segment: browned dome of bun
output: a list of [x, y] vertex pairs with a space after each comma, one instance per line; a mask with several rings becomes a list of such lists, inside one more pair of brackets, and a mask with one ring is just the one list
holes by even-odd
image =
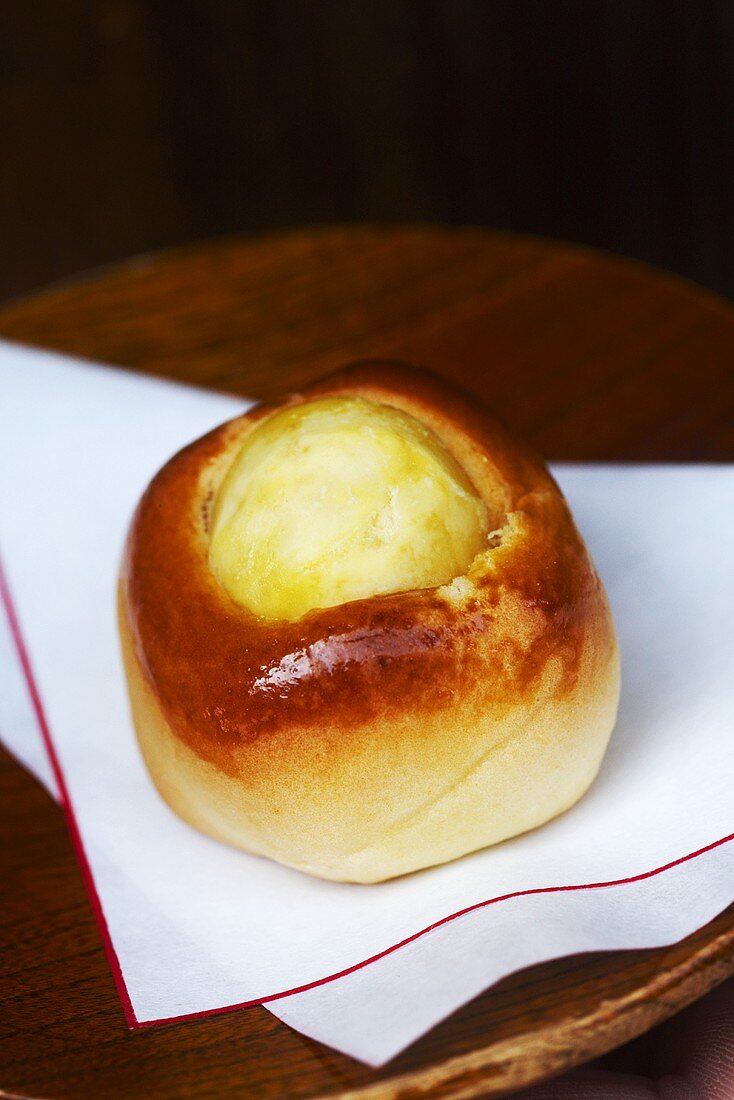
[[[137, 734], [147, 766], [161, 795], [181, 817], [212, 836], [322, 877], [364, 882], [381, 880], [451, 859], [538, 826], [576, 802], [596, 775], [614, 723], [619, 691], [619, 657], [607, 599], [562, 494], [541, 461], [507, 433], [479, 404], [436, 376], [395, 364], [365, 363], [348, 367], [277, 403], [258, 407], [184, 448], [156, 475], [138, 506], [128, 537], [119, 586], [119, 618], [125, 666]], [[310, 612], [296, 622], [263, 620], [231, 600], [207, 563], [211, 502], [245, 436], [282, 406], [334, 395], [354, 395], [405, 411], [430, 428], [463, 468], [487, 507], [494, 526], [486, 549], [462, 576], [441, 587], [376, 596]]]

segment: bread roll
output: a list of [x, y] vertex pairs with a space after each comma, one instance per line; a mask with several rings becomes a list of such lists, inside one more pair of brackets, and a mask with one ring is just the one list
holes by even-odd
[[619, 659], [612, 617], [602, 586], [558, 487], [540, 461], [467, 396], [432, 375], [392, 363], [353, 364], [274, 405], [262, 405], [184, 448], [155, 476], [137, 508], [126, 544], [119, 586], [119, 626], [133, 718], [144, 760], [161, 795], [184, 820], [213, 837], [323, 878], [370, 883], [442, 863], [541, 825], [578, 801], [598, 771], [615, 720], [619, 691]]

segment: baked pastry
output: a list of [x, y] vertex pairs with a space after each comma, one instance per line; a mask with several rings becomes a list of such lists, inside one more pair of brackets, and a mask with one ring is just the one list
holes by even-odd
[[619, 656], [608, 601], [563, 496], [541, 462], [468, 397], [435, 376], [393, 363], [361, 363], [346, 368], [296, 393], [230, 421], [181, 451], [155, 476], [137, 508], [126, 543], [119, 588], [119, 626], [133, 717], [144, 760], [161, 795], [182, 818], [214, 837], [324, 878], [370, 883], [443, 862], [539, 826], [575, 803], [594, 780], [614, 724], [619, 694]]

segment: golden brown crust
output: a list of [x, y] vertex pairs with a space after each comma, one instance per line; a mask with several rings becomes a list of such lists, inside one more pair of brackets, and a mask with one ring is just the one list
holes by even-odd
[[[169, 732], [197, 758], [252, 791], [270, 792], [274, 772], [312, 775], [315, 760], [324, 772], [353, 753], [376, 752], [379, 767], [401, 759], [394, 732], [409, 727], [419, 753], [436, 756], [435, 731], [470, 722], [487, 737], [489, 715], [495, 729], [512, 730], [513, 716], [528, 715], [542, 696], [547, 713], [575, 713], [598, 698], [591, 737], [604, 747], [611, 729], [618, 688], [618, 667], [613, 625], [603, 591], [562, 495], [542, 463], [465, 395], [431, 375], [396, 364], [367, 363], [351, 366], [274, 406], [262, 406], [210, 433], [175, 456], [153, 479], [133, 518], [121, 572], [121, 608], [136, 666], [152, 692]], [[310, 613], [297, 622], [263, 621], [232, 601], [214, 579], [207, 562], [207, 515], [212, 498], [245, 433], [283, 404], [330, 394], [357, 395], [403, 409], [428, 425], [464, 467], [486, 504], [497, 533], [493, 550], [469, 570], [469, 581], [455, 590], [428, 589], [366, 599]], [[482, 744], [472, 744], [470, 759], [479, 759]], [[316, 782], [314, 798], [329, 793]]]

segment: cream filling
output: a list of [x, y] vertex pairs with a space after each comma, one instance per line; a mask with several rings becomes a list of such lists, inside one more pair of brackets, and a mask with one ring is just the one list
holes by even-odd
[[433, 432], [415, 418], [395, 408], [354, 397], [329, 397], [281, 409], [249, 434], [229, 467], [214, 502], [209, 553], [210, 567], [232, 599], [264, 619], [297, 620], [309, 611], [377, 595], [456, 584], [487, 545], [489, 521], [486, 507], [462, 467]]

